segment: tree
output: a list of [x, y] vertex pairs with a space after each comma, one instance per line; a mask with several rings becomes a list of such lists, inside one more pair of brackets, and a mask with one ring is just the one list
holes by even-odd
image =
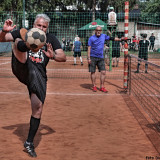
[[[120, 12], [124, 11], [124, 4], [126, 0], [89, 0], [91, 1], [85, 0], [80, 0], [78, 1], [85, 4], [85, 10], [91, 10], [89, 11], [94, 10], [92, 9], [96, 7], [94, 6], [98, 6], [99, 7], [101, 12], [106, 12], [108, 8], [108, 6], [112, 6], [114, 7], [116, 12]], [[130, 5], [130, 8], [131, 10], [134, 5], [135, 3], [136, 5], [136, 0], [128, 0]]]
[[158, 0], [149, 0], [149, 1], [141, 3], [139, 3], [140, 9], [141, 7], [141, 21], [150, 23], [154, 23], [159, 24], [160, 22], [160, 1]]
[[140, 7], [142, 8], [142, 12], [149, 13], [147, 14], [159, 13], [160, 11], [160, 0], [150, 0], [147, 2], [140, 3]]
[[[126, 0], [32, 0], [28, 1], [26, 0], [25, 2], [25, 6], [26, 12], [54, 12], [57, 6], [59, 6], [60, 10], [63, 11], [68, 11], [66, 6], [70, 6], [75, 5], [77, 6], [78, 11], [95, 11], [96, 6], [97, 7], [100, 9], [99, 12], [107, 12], [107, 8], [110, 6], [112, 6], [114, 7], [116, 12], [124, 12], [124, 4]], [[133, 6], [137, 3], [139, 3], [140, 8], [142, 8], [142, 11], [148, 13], [155, 13], [159, 12], [160, 8], [160, 0], [149, 0], [146, 2], [141, 2], [140, 4], [139, 0], [128, 0], [129, 2], [130, 10], [132, 10]], [[0, 3], [0, 11], [23, 11], [23, 0], [1, 0]]]
[[0, 11], [11, 11], [9, 12], [16, 11], [21, 11], [23, 6], [23, 4], [22, 0], [1, 0], [0, 3]]

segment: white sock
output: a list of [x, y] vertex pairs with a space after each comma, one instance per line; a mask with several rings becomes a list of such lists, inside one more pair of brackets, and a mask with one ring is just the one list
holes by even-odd
[[117, 62], [119, 62], [119, 58], [117, 58]]
[[74, 56], [74, 64], [76, 64], [76, 58]]
[[81, 64], [83, 62], [82, 59], [82, 57], [80, 57]]

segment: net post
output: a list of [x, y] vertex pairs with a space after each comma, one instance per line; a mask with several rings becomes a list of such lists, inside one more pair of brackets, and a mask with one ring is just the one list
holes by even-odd
[[[109, 71], [112, 71], [112, 41], [110, 41], [110, 45], [108, 46], [110, 46], [109, 59]], [[113, 27], [111, 25], [111, 35], [110, 35], [112, 38], [112, 33]]]
[[129, 82], [128, 86], [129, 90], [129, 95], [131, 95], [131, 86], [132, 88], [131, 83], [131, 56], [129, 54], [128, 59], [129, 60], [128, 67], [128, 84]]
[[[125, 41], [124, 48], [125, 48], [124, 51], [124, 89], [127, 90], [128, 88], [128, 43]], [[124, 27], [125, 31], [124, 29], [125, 35], [125, 39], [126, 41], [128, 38], [128, 26], [129, 22], [128, 24], [129, 20], [129, 3], [127, 0], [125, 3], [125, 18]]]

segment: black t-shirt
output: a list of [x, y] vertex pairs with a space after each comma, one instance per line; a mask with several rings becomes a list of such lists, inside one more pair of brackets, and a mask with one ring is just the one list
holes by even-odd
[[148, 54], [148, 50], [149, 42], [148, 40], [140, 40], [139, 45], [139, 54], [146, 54], [144, 55]]
[[149, 39], [151, 43], [154, 43], [155, 39], [155, 36], [150, 36]]
[[[47, 50], [47, 49], [46, 45], [42, 47], [42, 49], [38, 49], [40, 50], [36, 53], [35, 53], [31, 51], [32, 50], [28, 51], [28, 55], [29, 59], [32, 63], [33, 64], [37, 67], [44, 77], [46, 77], [46, 67], [49, 61], [49, 58], [44, 54], [42, 50], [43, 48], [46, 52]], [[61, 49], [61, 45], [57, 38], [53, 35], [49, 33], [47, 33], [46, 36], [47, 38], [46, 43], [51, 43], [52, 47], [54, 51], [57, 49]], [[21, 30], [15, 30], [11, 32], [12, 35], [15, 42], [16, 37], [17, 38], [21, 38], [20, 31]]]
[[113, 41], [112, 44], [112, 50], [116, 51], [120, 51], [120, 41]]

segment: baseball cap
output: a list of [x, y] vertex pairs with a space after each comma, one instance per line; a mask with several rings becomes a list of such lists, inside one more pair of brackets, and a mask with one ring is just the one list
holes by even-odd
[[110, 10], [113, 10], [114, 8], [115, 7], [110, 7]]

